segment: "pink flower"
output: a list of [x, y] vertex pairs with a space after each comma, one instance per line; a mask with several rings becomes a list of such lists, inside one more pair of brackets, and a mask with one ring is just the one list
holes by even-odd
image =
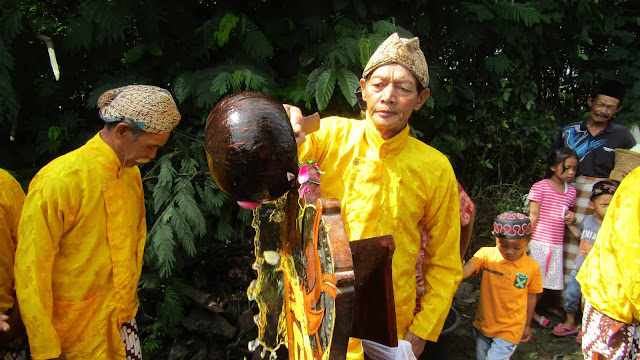
[[301, 184], [303, 184], [309, 181], [310, 176], [309, 171], [309, 165], [307, 164], [303, 164], [300, 168], [298, 176], [298, 182]]
[[299, 195], [301, 199], [302, 199], [305, 194], [309, 192], [310, 192], [310, 188], [308, 186], [304, 185], [300, 187]]
[[261, 204], [257, 202], [245, 201], [237, 201], [238, 205], [242, 208], [252, 210], [257, 208], [257, 207]]

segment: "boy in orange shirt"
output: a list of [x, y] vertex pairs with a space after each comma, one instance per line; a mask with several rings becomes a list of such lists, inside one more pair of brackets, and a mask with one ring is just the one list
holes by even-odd
[[510, 359], [519, 342], [528, 342], [532, 336], [530, 326], [536, 302], [536, 294], [542, 293], [542, 280], [539, 267], [536, 261], [526, 255], [525, 251], [531, 236], [531, 221], [526, 215], [514, 212], [506, 212], [495, 217], [493, 234], [496, 238], [496, 247], [483, 247], [463, 267], [463, 279], [483, 271], [480, 295], [476, 316], [473, 324], [476, 331], [476, 360], [493, 360]]

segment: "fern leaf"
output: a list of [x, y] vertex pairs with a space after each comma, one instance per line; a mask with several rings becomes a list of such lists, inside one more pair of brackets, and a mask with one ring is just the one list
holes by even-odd
[[156, 288], [159, 286], [160, 280], [157, 275], [158, 274], [153, 273], [143, 272], [142, 273], [140, 277], [140, 286], [143, 288]]
[[522, 21], [527, 27], [531, 27], [533, 24], [537, 24], [541, 21], [542, 17], [538, 10], [529, 3], [517, 3], [513, 2], [509, 4], [504, 3], [497, 6], [497, 14], [500, 18], [514, 22]]
[[182, 103], [188, 98], [191, 93], [191, 80], [192, 72], [186, 72], [179, 75], [174, 82], [173, 86], [178, 103]]
[[253, 212], [250, 210], [244, 209], [240, 209], [240, 210], [238, 213], [237, 217], [241, 222], [245, 223], [249, 223], [253, 218]]
[[93, 25], [90, 20], [85, 17], [80, 17], [77, 19], [73, 19], [71, 20], [66, 32], [66, 44], [68, 44], [71, 50], [78, 50], [81, 48], [87, 49], [89, 48], [94, 37], [94, 29]]
[[463, 6], [468, 13], [472, 13], [477, 19], [477, 21], [481, 23], [487, 21], [494, 20], [495, 16], [488, 7], [482, 4], [464, 3]]
[[360, 56], [362, 68], [364, 69], [370, 58], [371, 54], [371, 42], [368, 38], [364, 38], [364, 37], [359, 39], [358, 45]]
[[194, 73], [192, 78], [195, 83], [193, 88], [195, 89], [195, 95], [198, 107], [212, 109], [221, 95], [211, 90], [212, 82], [221, 71], [209, 68]]
[[184, 185], [183, 190], [177, 195], [176, 200], [180, 213], [183, 215], [191, 227], [195, 235], [202, 236], [206, 233], [206, 223], [203, 215], [194, 198], [194, 190], [192, 185], [189, 183]]
[[124, 39], [125, 30], [130, 26], [130, 20], [123, 7], [119, 7], [115, 3], [107, 1], [88, 1], [80, 9], [80, 16], [94, 22], [96, 31], [93, 41], [99, 42], [99, 44], [116, 39]]
[[183, 249], [184, 249], [188, 256], [192, 257], [196, 255], [195, 241], [195, 237], [192, 230], [190, 224], [186, 220], [180, 208], [178, 211], [175, 211], [170, 224], [173, 228]]
[[229, 212], [225, 212], [220, 216], [218, 217], [217, 230], [217, 238], [221, 241], [226, 242], [230, 240], [234, 232], [233, 228], [231, 224], [229, 216]]
[[177, 326], [180, 322], [182, 318], [183, 307], [182, 304], [184, 296], [179, 293], [176, 288], [170, 285], [165, 288], [164, 295], [164, 300], [162, 304], [161, 318], [169, 327], [173, 327]]
[[180, 172], [184, 174], [192, 174], [197, 172], [198, 168], [198, 163], [192, 158], [188, 156], [185, 156], [181, 161], [181, 165]]
[[18, 7], [12, 8], [10, 9], [3, 5], [3, 10], [0, 16], [0, 32], [2, 39], [8, 42], [12, 42], [23, 30], [22, 21], [22, 13]]
[[171, 185], [173, 184], [173, 180], [176, 172], [169, 157], [164, 157], [159, 160], [161, 162], [159, 175], [158, 176], [158, 180], [154, 187], [153, 194], [153, 201], [154, 213], [158, 213], [163, 206], [171, 199]]
[[319, 77], [316, 87], [316, 102], [319, 110], [324, 110], [327, 106], [333, 94], [335, 87], [336, 77], [334, 68], [329, 68], [322, 73]]
[[377, 34], [379, 34], [385, 37], [387, 37], [391, 34], [395, 32], [395, 25], [392, 23], [388, 21], [384, 20], [379, 20], [381, 21], [375, 21], [373, 24], [373, 32]]
[[9, 50], [5, 45], [4, 40], [3, 42], [0, 38], [0, 68], [4, 67], [7, 70], [13, 70], [14, 68], [14, 59]]
[[485, 60], [485, 64], [489, 70], [495, 71], [494, 72], [499, 75], [502, 75], [509, 71], [513, 70], [513, 61], [509, 59], [506, 55], [500, 54], [496, 56], [489, 57]]
[[242, 47], [247, 54], [261, 62], [273, 55], [274, 50], [270, 40], [265, 34], [254, 26], [250, 26], [249, 30], [244, 32], [242, 40]]
[[342, 68], [336, 72], [336, 76], [338, 83], [343, 95], [351, 106], [355, 106], [357, 102], [357, 98], [355, 92], [359, 85], [359, 78], [352, 72], [346, 68]]
[[236, 26], [239, 19], [238, 17], [231, 13], [226, 13], [224, 17], [221, 20], [219, 26], [219, 30], [214, 32], [213, 36], [216, 41], [217, 39], [218, 46], [222, 47], [224, 45], [229, 41], [230, 34], [232, 29]]
[[158, 269], [161, 277], [166, 278], [170, 276], [176, 259], [174, 255], [175, 242], [173, 236], [173, 231], [170, 226], [161, 222], [155, 228], [152, 234], [150, 234], [151, 239], [150, 243], [152, 244], [151, 249], [156, 258], [156, 266]]
[[228, 92], [233, 86], [233, 75], [227, 72], [220, 72], [216, 78], [211, 82], [210, 91], [216, 93], [217, 93], [221, 96]]

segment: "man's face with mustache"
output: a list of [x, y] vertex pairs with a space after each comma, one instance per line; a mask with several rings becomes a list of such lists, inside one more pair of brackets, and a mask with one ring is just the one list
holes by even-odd
[[615, 114], [621, 110], [620, 100], [616, 98], [600, 94], [594, 99], [590, 97], [588, 99], [588, 104], [590, 107], [590, 118], [596, 123], [607, 123], [613, 116]]
[[166, 144], [169, 138], [170, 134], [163, 134], [143, 133], [136, 137], [129, 133], [124, 139], [120, 158], [124, 167], [132, 167], [138, 165], [144, 164], [155, 158], [158, 149]]
[[362, 96], [367, 104], [367, 111], [376, 128], [384, 139], [389, 139], [402, 131], [406, 126], [412, 112], [419, 109], [429, 96], [429, 88], [418, 92], [418, 81], [411, 71], [399, 64], [388, 64], [380, 67], [373, 71], [368, 80], [361, 78]]

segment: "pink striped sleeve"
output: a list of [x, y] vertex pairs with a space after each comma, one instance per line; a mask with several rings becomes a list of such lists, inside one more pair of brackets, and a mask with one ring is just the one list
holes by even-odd
[[534, 184], [531, 188], [529, 192], [528, 198], [530, 201], [534, 201], [540, 203], [542, 202], [543, 198], [542, 181], [545, 181], [543, 180]]

